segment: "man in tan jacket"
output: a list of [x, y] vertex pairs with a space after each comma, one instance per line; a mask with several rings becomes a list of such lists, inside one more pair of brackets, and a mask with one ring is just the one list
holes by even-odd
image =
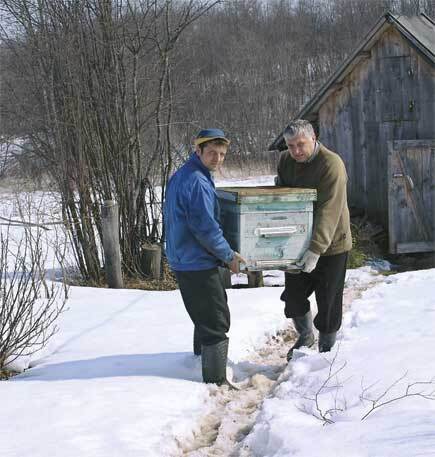
[[312, 237], [308, 248], [297, 264], [303, 269], [300, 274], [285, 273], [285, 289], [280, 299], [285, 302], [285, 316], [292, 318], [299, 337], [286, 356], [289, 361], [292, 357], [293, 350], [305, 346], [311, 347], [314, 343], [313, 323], [308, 297], [315, 291], [318, 312], [314, 320], [314, 325], [319, 331], [318, 347], [320, 352], [330, 351], [336, 340], [336, 333], [341, 326], [342, 314], [342, 300], [348, 252], [352, 246], [349, 211], [347, 204], [347, 176], [344, 164], [340, 157], [317, 142], [312, 124], [305, 120], [296, 120], [289, 123], [283, 133], [288, 149], [282, 153], [278, 166], [278, 174], [276, 178], [276, 185], [281, 186], [313, 188], [317, 189], [317, 201], [314, 207], [314, 220]]

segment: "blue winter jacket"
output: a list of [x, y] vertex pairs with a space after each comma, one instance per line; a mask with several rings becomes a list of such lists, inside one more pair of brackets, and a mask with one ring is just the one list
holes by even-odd
[[234, 253], [225, 239], [219, 221], [219, 206], [214, 183], [209, 171], [202, 163], [197, 155], [193, 153], [188, 160], [170, 179], [167, 188], [164, 209], [164, 218], [166, 238], [166, 255], [171, 268], [176, 271], [195, 271], [213, 268], [219, 265], [223, 262], [228, 263], [233, 259]]

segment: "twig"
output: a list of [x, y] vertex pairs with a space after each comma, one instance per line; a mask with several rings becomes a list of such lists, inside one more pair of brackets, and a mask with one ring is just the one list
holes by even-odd
[[367, 413], [362, 416], [361, 421], [365, 420], [368, 416], [376, 410], [386, 405], [408, 397], [418, 396], [430, 400], [435, 400], [435, 389], [429, 393], [417, 392], [412, 393], [411, 390], [414, 387], [420, 385], [430, 385], [434, 386], [435, 384], [433, 378], [429, 381], [418, 381], [407, 385], [404, 393], [403, 394], [385, 401], [380, 402], [380, 400], [386, 396], [389, 391], [407, 376], [407, 372], [399, 378], [388, 387], [380, 396], [375, 399], [372, 399], [364, 395], [368, 389], [364, 389], [363, 393], [360, 397], [361, 401], [362, 400], [368, 401], [372, 403], [371, 409]]
[[337, 350], [329, 366], [328, 375], [325, 379], [322, 384], [318, 389], [313, 397], [303, 397], [306, 399], [314, 402], [318, 415], [312, 413], [313, 417], [319, 418], [324, 421], [324, 425], [335, 423], [330, 417], [333, 412], [343, 411], [343, 408], [338, 408], [337, 405], [337, 394], [336, 394], [334, 403], [334, 407], [327, 410], [323, 410], [320, 405], [320, 395], [328, 386], [329, 388], [334, 387], [339, 388], [343, 386], [339, 383], [333, 386], [328, 385], [332, 378], [336, 377], [345, 367], [347, 364], [346, 360], [336, 371], [332, 371], [336, 361], [338, 355], [339, 345]]
[[0, 223], [0, 225], [7, 226], [24, 226], [37, 227], [41, 228], [45, 230], [51, 230], [46, 226], [53, 225], [64, 225], [64, 222], [60, 221], [56, 222], [50, 222], [42, 224], [23, 221], [10, 219], [0, 216], [0, 220], [7, 222], [7, 224]]

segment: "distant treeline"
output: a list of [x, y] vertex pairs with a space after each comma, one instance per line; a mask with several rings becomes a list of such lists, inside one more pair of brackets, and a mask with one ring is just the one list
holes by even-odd
[[[171, 135], [177, 153], [181, 144], [188, 144], [197, 130], [205, 126], [218, 126], [224, 128], [233, 140], [234, 150], [245, 154], [264, 151], [288, 119], [294, 116], [383, 14], [388, 11], [398, 14], [411, 15], [423, 12], [433, 18], [435, 14], [435, 0], [238, 0], [209, 2], [191, 1], [184, 2], [202, 7], [205, 2], [214, 6], [186, 28], [172, 51], [169, 64], [171, 88]], [[27, 105], [26, 90], [19, 87], [20, 79], [3, 61], [1, 79], [1, 133], [25, 134], [26, 115], [31, 115], [35, 108]], [[142, 89], [148, 94], [156, 91], [156, 80], [148, 69], [155, 64], [148, 59], [137, 62], [143, 77], [142, 83], [150, 86]], [[17, 105], [26, 109], [17, 116]], [[3, 49], [0, 58], [6, 59], [7, 50]], [[4, 79], [15, 82], [15, 87], [5, 83]], [[132, 14], [140, 15], [142, 10], [138, 7]], [[113, 7], [128, 3], [116, 1]], [[152, 3], [141, 0], [136, 4]], [[5, 3], [15, 3], [8, 0], [0, 0]]]
[[221, 7], [216, 7], [198, 21], [184, 36], [174, 62], [175, 94], [177, 119], [192, 121], [184, 126], [186, 141], [200, 126], [213, 125], [222, 127], [228, 131], [237, 149], [244, 153], [264, 151], [290, 118], [294, 116], [364, 37], [382, 15], [388, 10], [396, 14], [414, 15], [423, 12], [434, 18], [435, 10], [435, 1], [401, 0], [309, 0], [290, 1], [286, 0], [262, 2], [257, 0], [229, 1]]
[[253, 163], [272, 161], [272, 154], [263, 154], [272, 140], [386, 11], [411, 15], [422, 11], [433, 17], [435, 10], [434, 0], [131, 0], [0, 0], [0, 142], [12, 141], [23, 150], [19, 156], [23, 176], [44, 176], [61, 197], [62, 214], [74, 245], [77, 267], [85, 279], [94, 284], [101, 283], [103, 261], [100, 248], [102, 240], [101, 205], [105, 200], [116, 200], [119, 207], [121, 254], [124, 274], [134, 276], [141, 273], [142, 247], [147, 243], [160, 242], [165, 238], [161, 230], [161, 203], [165, 198], [165, 185], [173, 171], [186, 156], [193, 136], [201, 127], [222, 127], [232, 140], [230, 166], [242, 165], [243, 173], [249, 172]]

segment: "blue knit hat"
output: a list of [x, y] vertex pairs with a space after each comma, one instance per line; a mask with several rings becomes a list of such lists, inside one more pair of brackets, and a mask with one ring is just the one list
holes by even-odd
[[212, 128], [210, 129], [204, 129], [199, 132], [196, 137], [194, 141], [194, 145], [199, 145], [203, 143], [217, 139], [220, 139], [224, 141], [229, 145], [231, 141], [226, 138], [224, 132], [220, 129]]

